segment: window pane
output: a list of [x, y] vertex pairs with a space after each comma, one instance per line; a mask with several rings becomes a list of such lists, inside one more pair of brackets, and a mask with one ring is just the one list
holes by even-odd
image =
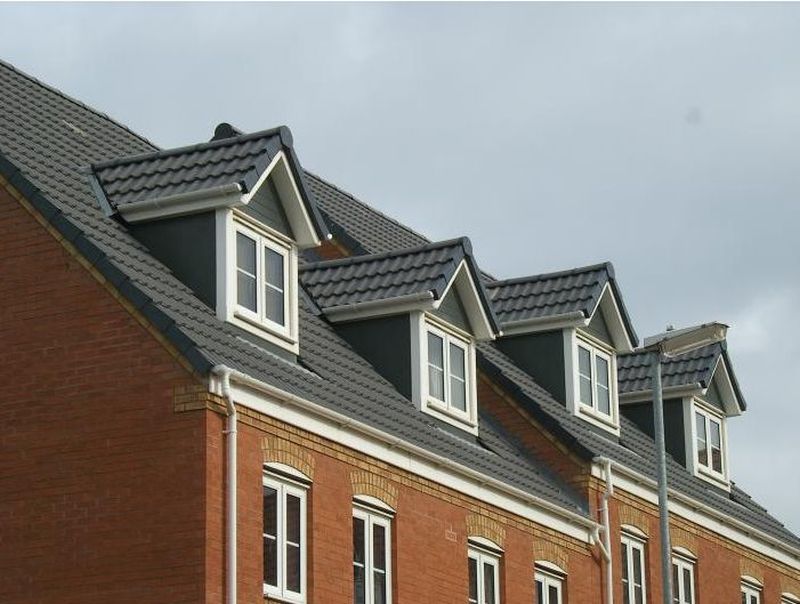
[[609, 379], [609, 366], [608, 361], [597, 355], [596, 360], [597, 398], [598, 402], [597, 409], [606, 415], [610, 415], [610, 402]]
[[365, 604], [366, 599], [365, 570], [365, 524], [363, 520], [359, 518], [353, 518], [353, 542], [354, 564], [354, 604]]
[[286, 529], [286, 588], [295, 592], [300, 592], [301, 572], [301, 553], [300, 544], [301, 530], [300, 526], [301, 502], [297, 496], [287, 494], [286, 499], [285, 519]]
[[717, 421], [709, 420], [710, 434], [711, 468], [717, 472], [722, 472], [721, 426]]
[[679, 570], [677, 565], [673, 563], [673, 575], [672, 579], [673, 595], [673, 603], [680, 604], [681, 600], [680, 598], [681, 592], [679, 582]]
[[429, 394], [439, 400], [444, 401], [444, 366], [443, 355], [444, 351], [442, 338], [430, 332], [428, 334], [428, 357], [429, 379]]
[[285, 325], [285, 298], [284, 293], [267, 285], [265, 288], [265, 316], [270, 320], [281, 325]]
[[708, 467], [707, 439], [706, 430], [706, 424], [704, 416], [698, 413], [696, 416], [697, 461], [702, 465]]
[[237, 232], [237, 268], [253, 276], [256, 276], [256, 244], [255, 240], [241, 233]]
[[237, 304], [256, 313], [257, 307], [256, 280], [254, 276], [249, 276], [241, 271], [237, 271]]
[[747, 596], [743, 591], [741, 599], [742, 604], [748, 604], [747, 600]]
[[274, 537], [277, 535], [277, 491], [271, 487], [263, 486], [263, 532]]
[[465, 354], [463, 348], [451, 343], [449, 348], [450, 356], [450, 371], [452, 376], [459, 378], [463, 381], [465, 378]]
[[552, 585], [549, 588], [549, 600], [548, 604], [560, 604], [558, 589], [556, 586]]
[[477, 604], [478, 600], [478, 594], [477, 561], [471, 557], [468, 560], [469, 568], [468, 566], [469, 578], [469, 600], [470, 604]]
[[300, 519], [301, 501], [297, 496], [291, 495], [286, 495], [286, 521], [287, 541], [300, 544]]
[[633, 562], [633, 567], [632, 580], [635, 585], [642, 585], [642, 567], [641, 552], [633, 547], [631, 551]]
[[286, 588], [294, 592], [300, 592], [301, 574], [301, 548], [297, 545], [287, 543], [286, 548]]
[[277, 586], [277, 491], [271, 487], [263, 486], [263, 531], [264, 535], [263, 552], [263, 581], [269, 585]]
[[685, 590], [684, 599], [687, 604], [691, 604], [693, 601], [693, 596], [692, 573], [689, 568], [683, 568], [683, 574], [684, 592]]
[[373, 571], [373, 598], [374, 596], [373, 604], [385, 604], [386, 600], [386, 577], [385, 573], [378, 571]]
[[483, 563], [484, 585], [484, 604], [495, 604], [495, 567], [488, 563]]
[[274, 538], [270, 538], [265, 536], [263, 546], [263, 554], [264, 574], [263, 579], [264, 583], [273, 586], [277, 586], [277, 542]]
[[629, 585], [629, 571], [628, 548], [627, 544], [623, 542], [621, 547], [622, 559], [622, 573], [623, 595], [623, 604], [630, 604]]
[[537, 604], [544, 604], [544, 592], [545, 588], [543, 582], [538, 578], [535, 583], [536, 583], [536, 592]]
[[380, 570], [386, 570], [386, 548], [385, 527], [378, 525], [373, 525], [373, 553], [373, 568]]
[[586, 405], [593, 406], [592, 387], [591, 354], [588, 349], [578, 346], [580, 394], [580, 401]]
[[284, 290], [284, 257], [273, 249], [269, 248], [265, 248], [265, 279], [266, 283], [282, 291]]

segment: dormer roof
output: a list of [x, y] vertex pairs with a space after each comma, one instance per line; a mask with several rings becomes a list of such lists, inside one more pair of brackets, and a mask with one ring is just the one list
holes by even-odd
[[490, 282], [487, 287], [495, 311], [506, 334], [542, 331], [572, 325], [587, 325], [602, 305], [615, 318], [618, 329], [617, 340], [622, 340], [620, 350], [629, 350], [636, 346], [638, 339], [620, 293], [616, 280], [613, 265], [609, 262], [562, 271]]
[[453, 286], [458, 291], [474, 334], [478, 339], [490, 339], [499, 333], [499, 325], [480, 279], [469, 239], [464, 237], [385, 253], [357, 256], [344, 259], [309, 264], [301, 268], [300, 277], [305, 288], [326, 316], [333, 321], [343, 321], [417, 310], [435, 310]]
[[[693, 351], [667, 359], [662, 361], [662, 381], [665, 397], [669, 396], [670, 392], [684, 391], [688, 392], [693, 390], [707, 394], [717, 381], [719, 393], [728, 415], [737, 415], [746, 410], [746, 403], [732, 368], [727, 349], [727, 343], [723, 341], [705, 346]], [[649, 396], [651, 389], [650, 353], [641, 351], [618, 356], [618, 385], [621, 398], [636, 399]]]
[[102, 207], [108, 215], [120, 214], [128, 223], [207, 210], [216, 207], [246, 205], [266, 177], [275, 170], [276, 177], [284, 176], [284, 187], [278, 186], [285, 210], [299, 244], [314, 245], [330, 237], [329, 232], [318, 210], [313, 196], [306, 184], [302, 169], [292, 146], [292, 134], [286, 126], [243, 135], [231, 127], [221, 130], [228, 136], [194, 145], [121, 157], [91, 165], [91, 180]]

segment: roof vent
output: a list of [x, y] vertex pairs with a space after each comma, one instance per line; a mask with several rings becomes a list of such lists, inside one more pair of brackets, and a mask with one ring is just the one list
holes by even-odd
[[243, 132], [230, 124], [225, 122], [222, 122], [216, 126], [213, 137], [212, 137], [211, 141], [221, 140], [231, 138], [242, 135]]

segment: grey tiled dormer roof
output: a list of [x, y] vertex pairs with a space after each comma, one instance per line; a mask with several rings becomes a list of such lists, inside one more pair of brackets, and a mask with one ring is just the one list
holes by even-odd
[[205, 305], [131, 234], [125, 225], [103, 213], [86, 178], [84, 167], [124, 156], [159, 151], [150, 142], [95, 111], [0, 61], [0, 174], [19, 190], [54, 228], [86, 258], [102, 276], [180, 352], [198, 373], [205, 374], [220, 363], [363, 423], [470, 470], [479, 472], [588, 519], [588, 502], [513, 439], [484, 411], [479, 412], [479, 435], [465, 434], [419, 411], [336, 333], [332, 326], [321, 317], [315, 305], [301, 296], [299, 323], [300, 363], [290, 362], [253, 342], [252, 336], [232, 324], [219, 321], [214, 310]]
[[613, 265], [609, 262], [562, 271], [489, 282], [486, 286], [496, 313], [502, 325], [506, 325], [536, 319], [551, 318], [580, 313], [586, 318], [590, 318], [598, 304], [607, 283], [612, 289], [618, 304], [623, 322], [631, 340], [635, 344], [637, 337], [617, 285]]
[[499, 332], [499, 326], [494, 316], [491, 304], [483, 287], [478, 268], [473, 256], [471, 243], [466, 237], [383, 253], [355, 256], [344, 259], [307, 264], [301, 268], [301, 282], [319, 307], [324, 310], [359, 305], [372, 302], [406, 299], [410, 296], [425, 296], [437, 300], [442, 298], [462, 262], [467, 266], [486, 314], [495, 332]]
[[[703, 388], [710, 386], [714, 371], [720, 358], [724, 358], [726, 365], [732, 367], [727, 351], [727, 343], [721, 342], [708, 345], [693, 351], [662, 361], [662, 383], [664, 388], [698, 385]], [[623, 394], [650, 391], [651, 387], [650, 353], [645, 352], [636, 352], [618, 356], [618, 378], [619, 392]], [[730, 378], [738, 400], [745, 410], [746, 404], [735, 376], [731, 370]]]
[[[122, 156], [158, 150], [148, 141], [102, 115], [0, 62], [0, 173], [19, 189], [66, 240], [72, 243], [119, 292], [202, 374], [220, 362], [295, 394], [352, 417], [413, 444], [571, 510], [586, 510], [586, 502], [508, 436], [484, 410], [480, 410], [478, 438], [456, 433], [416, 409], [347, 345], [310, 304], [301, 304], [300, 327], [301, 364], [290, 363], [253, 344], [233, 325], [218, 321], [213, 310], [206, 306], [119, 223], [102, 213], [82, 171], [84, 166]], [[602, 454], [647, 476], [655, 476], [653, 442], [633, 424], [623, 418], [619, 441], [597, 433], [575, 417], [492, 344], [480, 345], [480, 366], [519, 400], [538, 420], [584, 459]], [[346, 234], [360, 252], [376, 253], [426, 244], [428, 240], [318, 177], [307, 173], [308, 181], [332, 232]], [[734, 485], [729, 495], [690, 475], [683, 467], [669, 459], [670, 484], [676, 489], [793, 547], [800, 547], [800, 540]]]

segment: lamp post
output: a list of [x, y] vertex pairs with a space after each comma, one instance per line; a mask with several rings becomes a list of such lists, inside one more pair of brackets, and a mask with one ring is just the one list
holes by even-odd
[[677, 330], [670, 328], [665, 332], [645, 339], [642, 349], [650, 353], [651, 370], [653, 389], [653, 405], [655, 437], [657, 452], [657, 473], [660, 531], [662, 584], [662, 604], [673, 604], [671, 557], [671, 549], [669, 531], [668, 498], [662, 385], [661, 366], [663, 360], [692, 351], [703, 346], [718, 342], [725, 338], [728, 326], [724, 324], [713, 322]]

